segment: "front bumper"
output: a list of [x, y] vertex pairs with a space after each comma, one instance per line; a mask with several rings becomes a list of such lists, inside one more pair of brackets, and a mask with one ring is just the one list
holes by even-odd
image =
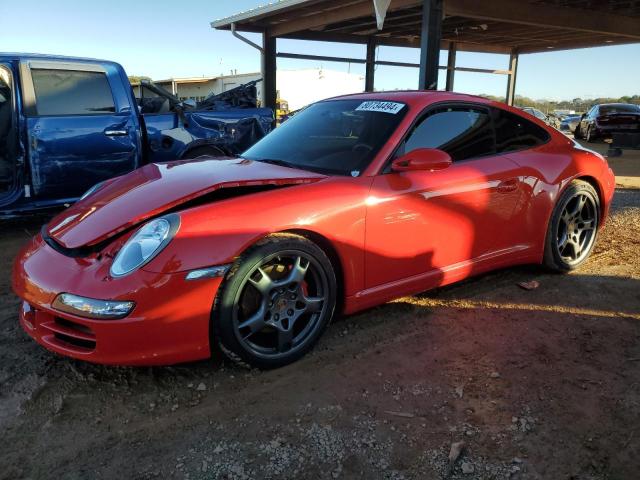
[[[116, 365], [165, 365], [208, 358], [210, 354], [210, 316], [213, 302], [222, 278], [209, 278], [193, 281], [185, 280], [186, 272], [170, 273], [154, 273], [141, 269], [125, 277], [113, 279], [108, 272], [110, 262], [98, 255], [85, 258], [70, 258], [52, 249], [38, 235], [21, 251], [16, 260], [13, 273], [13, 289], [23, 301], [20, 314], [20, 323], [25, 331], [42, 346], [59, 354], [96, 363]], [[54, 310], [51, 305], [56, 296], [64, 292], [97, 299], [135, 301], [136, 307], [126, 318], [116, 320], [93, 320]]]

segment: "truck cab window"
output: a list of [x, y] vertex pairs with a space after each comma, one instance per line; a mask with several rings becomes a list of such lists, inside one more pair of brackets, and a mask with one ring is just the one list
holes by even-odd
[[115, 112], [115, 106], [110, 86], [105, 73], [89, 71], [84, 71], [49, 69], [32, 69], [31, 73], [36, 97], [36, 108], [38, 116], [71, 115], [93, 115]]
[[168, 113], [172, 111], [169, 98], [160, 95], [143, 85], [140, 86], [141, 96], [137, 100], [142, 114], [151, 114]]

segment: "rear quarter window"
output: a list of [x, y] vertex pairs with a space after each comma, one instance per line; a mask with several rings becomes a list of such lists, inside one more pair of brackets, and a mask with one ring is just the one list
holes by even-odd
[[493, 109], [494, 123], [496, 138], [496, 149], [498, 153], [514, 151], [533, 148], [546, 143], [550, 140], [550, 135], [545, 129], [525, 119], [520, 116], [501, 109]]
[[110, 86], [105, 73], [88, 71], [48, 69], [32, 69], [31, 73], [36, 97], [36, 109], [38, 115], [91, 115], [115, 112], [115, 106]]

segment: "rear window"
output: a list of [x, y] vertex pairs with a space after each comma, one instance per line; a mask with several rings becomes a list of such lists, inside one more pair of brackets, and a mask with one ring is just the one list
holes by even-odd
[[631, 104], [627, 105], [621, 104], [623, 105], [606, 105], [600, 106], [599, 111], [599, 115], [605, 115], [619, 113], [640, 113], [640, 106]]
[[518, 115], [499, 109], [494, 109], [493, 111], [496, 136], [496, 148], [498, 153], [513, 151], [531, 148], [541, 145], [549, 141], [550, 136], [546, 130], [525, 119]]
[[111, 90], [105, 73], [97, 72], [50, 69], [32, 69], [31, 71], [36, 98], [36, 109], [38, 115], [93, 115], [97, 114], [115, 112], [115, 106]]

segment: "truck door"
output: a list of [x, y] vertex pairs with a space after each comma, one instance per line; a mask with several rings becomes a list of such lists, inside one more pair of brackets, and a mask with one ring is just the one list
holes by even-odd
[[0, 205], [7, 202], [13, 193], [15, 193], [17, 186], [17, 143], [16, 118], [14, 106], [14, 92], [11, 65], [7, 63], [0, 63]]
[[39, 200], [75, 199], [95, 183], [134, 170], [140, 163], [140, 129], [132, 99], [131, 89], [119, 66], [109, 63], [49, 61], [31, 61], [21, 63], [21, 78], [24, 95], [24, 110], [26, 118], [32, 195]]

